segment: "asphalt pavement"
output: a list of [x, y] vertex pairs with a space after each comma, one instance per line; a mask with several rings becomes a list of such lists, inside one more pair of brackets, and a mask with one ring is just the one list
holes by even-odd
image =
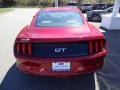
[[103, 28], [102, 29], [106, 31], [104, 34], [106, 39], [107, 47], [106, 45], [108, 52], [108, 54], [105, 59], [105, 63], [103, 67], [100, 71], [97, 72], [97, 77], [99, 82], [100, 88], [100, 90], [120, 90], [120, 30], [107, 30]]
[[[83, 75], [67, 78], [61, 78], [45, 77], [30, 75], [23, 73], [18, 70], [15, 65], [15, 59], [13, 55], [13, 47], [14, 41], [16, 36], [23, 27], [31, 22], [33, 16], [38, 9], [23, 9], [25, 8], [21, 9], [18, 8], [11, 12], [0, 14], [0, 67], [0, 81], [1, 85], [0, 86], [0, 90], [96, 90], [94, 89], [99, 90], [98, 87], [97, 83], [99, 84], [100, 88], [100, 90], [120, 90], [120, 77], [119, 79], [120, 73], [119, 69], [120, 67], [120, 58], [119, 54], [120, 50], [120, 31], [112, 31], [106, 30], [102, 28], [101, 31], [102, 33], [103, 31], [107, 40], [107, 46], [109, 53], [107, 57], [105, 59], [105, 64], [103, 68], [99, 71], [97, 73], [97, 81], [93, 74], [94, 73]], [[93, 24], [97, 27], [100, 27], [100, 23], [96, 23], [90, 22]]]

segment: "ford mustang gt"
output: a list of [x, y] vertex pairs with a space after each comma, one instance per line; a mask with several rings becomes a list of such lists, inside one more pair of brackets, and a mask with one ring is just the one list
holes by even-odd
[[51, 76], [68, 76], [81, 74], [86, 73], [94, 72], [102, 67], [104, 63], [104, 56], [105, 58], [107, 52], [106, 49], [105, 42], [106, 44], [105, 39], [103, 35], [99, 30], [99, 29], [94, 26], [93, 25], [88, 23], [82, 14], [77, 8], [63, 7], [50, 7], [52, 8], [47, 8], [41, 9], [36, 13], [30, 25], [29, 26], [25, 26], [20, 32], [16, 38], [14, 46], [14, 55], [17, 61], [16, 66], [22, 71], [29, 73], [38, 75]]

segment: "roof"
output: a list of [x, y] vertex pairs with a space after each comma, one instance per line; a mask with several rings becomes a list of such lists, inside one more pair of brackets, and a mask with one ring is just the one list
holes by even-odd
[[42, 11], [75, 11], [79, 12], [79, 9], [78, 8], [66, 7], [46, 7], [48, 8], [43, 8]]

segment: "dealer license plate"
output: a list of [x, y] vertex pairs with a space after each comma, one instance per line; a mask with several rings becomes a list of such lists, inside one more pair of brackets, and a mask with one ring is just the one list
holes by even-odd
[[52, 71], [55, 72], [63, 72], [70, 71], [70, 62], [52, 62]]

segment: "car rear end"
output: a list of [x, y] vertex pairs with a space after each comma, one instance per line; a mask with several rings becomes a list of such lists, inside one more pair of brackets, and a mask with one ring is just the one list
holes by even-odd
[[[71, 21], [70, 19], [69, 24], [70, 26], [70, 22], [72, 26], [76, 23], [79, 27], [66, 27], [64, 26], [58, 27], [59, 23], [56, 27], [43, 27], [39, 28], [33, 25], [36, 25], [33, 23], [31, 29], [29, 30], [25, 30], [31, 27], [25, 27], [17, 37], [15, 41], [14, 48], [14, 54], [16, 58], [17, 62], [17, 67], [21, 70], [25, 72], [38, 75], [51, 76], [68, 76], [81, 74], [86, 73], [94, 72], [102, 67], [104, 62], [104, 58], [106, 55], [106, 49], [104, 36], [95, 28], [91, 25], [88, 25], [86, 21], [83, 21], [80, 25], [74, 21], [77, 20], [83, 20], [81, 19], [79, 18], [81, 17], [75, 16], [77, 14], [78, 16], [79, 9], [76, 14], [74, 15], [72, 11], [67, 11], [63, 12], [63, 8], [57, 15], [52, 11], [52, 15], [54, 16], [54, 15], [59, 17], [59, 20], [61, 20], [60, 17], [64, 20], [63, 15], [64, 17], [68, 14], [70, 14]], [[45, 26], [46, 24], [52, 26], [51, 21], [47, 22], [52, 18], [48, 19], [49, 20], [44, 21], [42, 25]], [[60, 25], [65, 25], [65, 24], [62, 20]], [[56, 17], [55, 16], [55, 20], [56, 22], [61, 22], [56, 20]], [[45, 16], [46, 12], [42, 15]], [[40, 16], [36, 15], [35, 18]], [[75, 18], [72, 21], [72, 17]], [[39, 22], [37, 25], [41, 25]], [[49, 11], [50, 12], [48, 9], [47, 15]], [[37, 20], [33, 20], [33, 22], [35, 21]], [[76, 20], [75, 17], [77, 18]]]
[[79, 7], [78, 6], [77, 2], [70, 2], [66, 4], [68, 5], [67, 6], [75, 8]]
[[107, 3], [107, 8], [115, 6], [114, 5], [114, 3]]
[[107, 4], [105, 3], [95, 3], [97, 4], [93, 4], [93, 9], [96, 10], [103, 10], [107, 8]]
[[82, 9], [82, 13], [83, 12], [91, 11], [92, 9], [92, 4], [82, 4], [81, 9]]

